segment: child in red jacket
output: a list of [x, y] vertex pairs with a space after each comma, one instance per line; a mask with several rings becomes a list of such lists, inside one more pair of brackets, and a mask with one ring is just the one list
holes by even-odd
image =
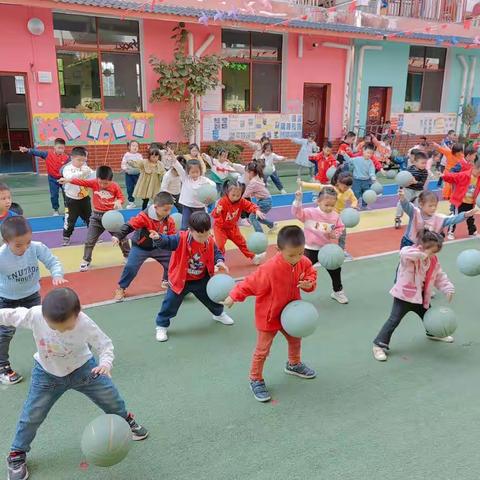
[[169, 235], [174, 235], [176, 231], [175, 223], [170, 214], [174, 204], [174, 198], [167, 192], [160, 192], [154, 197], [153, 204], [149, 207], [123, 225], [120, 231], [113, 234], [112, 243], [117, 246], [120, 241], [126, 238], [131, 232], [135, 232], [132, 239], [132, 247], [126, 264], [121, 275], [115, 295], [114, 301], [122, 301], [125, 297], [125, 292], [138, 273], [139, 270], [147, 258], [152, 258], [162, 265], [163, 269], [163, 274], [162, 289], [168, 288], [168, 270], [171, 256], [171, 252], [153, 247], [153, 242], [150, 236], [150, 232], [154, 231], [160, 234]]
[[329, 184], [330, 180], [327, 176], [327, 172], [329, 168], [337, 166], [337, 162], [334, 155], [332, 153], [332, 143], [328, 141], [323, 145], [322, 152], [319, 153], [310, 157], [310, 160], [317, 164], [318, 172], [314, 178], [322, 184]]
[[256, 399], [261, 402], [268, 402], [271, 398], [263, 378], [263, 367], [270, 350], [273, 340], [279, 331], [283, 334], [288, 343], [288, 361], [285, 368], [285, 373], [308, 379], [316, 377], [315, 371], [301, 362], [301, 338], [292, 337], [283, 330], [280, 319], [282, 312], [286, 305], [293, 301], [301, 298], [300, 289], [307, 292], [312, 292], [316, 287], [317, 274], [310, 260], [304, 256], [305, 238], [303, 231], [297, 226], [286, 226], [279, 231], [277, 242], [279, 252], [256, 271], [234, 287], [223, 304], [229, 308], [236, 302], [244, 301], [248, 296], [256, 296], [255, 317], [257, 333], [257, 343], [252, 362], [250, 373], [250, 387]]
[[238, 226], [238, 222], [243, 211], [250, 214], [254, 214], [261, 219], [265, 219], [265, 216], [256, 205], [242, 197], [245, 190], [245, 186], [235, 181], [226, 180], [223, 190], [224, 194], [212, 212], [212, 216], [215, 220], [214, 225], [214, 235], [216, 244], [222, 253], [225, 254], [225, 245], [227, 240], [231, 240], [239, 249], [244, 256], [252, 260], [255, 265], [258, 265], [264, 257], [266, 253], [256, 255], [248, 249], [245, 239], [242, 235]]
[[207, 283], [211, 276], [220, 271], [228, 272], [223, 255], [217, 247], [211, 234], [211, 217], [205, 212], [193, 212], [189, 220], [189, 229], [173, 235], [164, 235], [152, 230], [150, 234], [155, 248], [173, 251], [168, 272], [169, 282], [169, 287], [165, 296], [161, 309], [156, 318], [156, 341], [163, 342], [168, 340], [167, 332], [171, 319], [175, 317], [186, 295], [191, 293], [206, 306], [213, 316], [214, 320], [225, 325], [231, 325], [235, 322], [225, 313], [223, 305], [213, 302], [208, 296], [206, 291]]

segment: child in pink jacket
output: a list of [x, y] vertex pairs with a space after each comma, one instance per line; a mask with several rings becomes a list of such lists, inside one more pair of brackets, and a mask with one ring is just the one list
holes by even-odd
[[[450, 303], [454, 294], [454, 287], [441, 268], [436, 254], [441, 250], [443, 243], [443, 235], [426, 229], [419, 232], [416, 245], [402, 248], [400, 252], [400, 262], [394, 287], [389, 291], [394, 298], [392, 310], [390, 316], [374, 340], [373, 353], [375, 359], [384, 362], [387, 358], [386, 352], [389, 348], [390, 339], [393, 333], [407, 313], [413, 311], [422, 319], [429, 308], [434, 287], [442, 292]], [[451, 343], [455, 340], [450, 336], [440, 338], [430, 335], [427, 330], [426, 334], [428, 339]]]
[[[302, 194], [301, 190], [296, 192], [292, 210], [293, 215], [303, 223], [306, 240], [304, 255], [314, 264], [318, 262], [318, 252], [324, 246], [330, 243], [337, 243], [345, 227], [338, 214], [335, 209], [337, 198], [337, 193], [334, 188], [329, 187], [325, 187], [319, 194], [316, 200], [317, 207], [313, 208], [302, 208]], [[342, 304], [348, 303], [348, 299], [343, 290], [341, 275], [341, 268], [333, 270], [327, 270], [331, 278], [333, 290], [330, 297]]]

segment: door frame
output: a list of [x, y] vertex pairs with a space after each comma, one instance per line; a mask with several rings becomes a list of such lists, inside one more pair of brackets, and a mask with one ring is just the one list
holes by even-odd
[[323, 132], [317, 132], [317, 136], [316, 140], [317, 142], [321, 140], [323, 144], [323, 142], [330, 139], [329, 130], [330, 109], [331, 89], [331, 83], [313, 83], [307, 82], [303, 84], [302, 118], [302, 134], [304, 137], [303, 126], [303, 108], [305, 96], [305, 89], [310, 87], [319, 88], [324, 88], [325, 90], [324, 102], [321, 114], [323, 119], [324, 119]]
[[369, 108], [370, 90], [375, 88], [380, 89], [385, 89], [386, 93], [385, 104], [385, 116], [383, 120], [383, 123], [390, 120], [391, 116], [391, 108], [393, 88], [392, 86], [385, 86], [369, 85], [368, 88], [367, 98], [366, 113], [365, 126], [369, 125], [368, 124], [368, 112]]

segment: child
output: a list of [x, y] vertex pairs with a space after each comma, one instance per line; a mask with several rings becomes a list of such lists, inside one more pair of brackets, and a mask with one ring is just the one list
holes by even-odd
[[[422, 319], [429, 308], [434, 287], [444, 293], [450, 303], [454, 294], [454, 287], [441, 268], [436, 254], [441, 250], [443, 243], [443, 237], [439, 233], [427, 230], [423, 230], [418, 233], [416, 245], [402, 248], [400, 252], [400, 262], [397, 272], [395, 284], [390, 293], [394, 298], [392, 310], [390, 316], [374, 340], [373, 351], [374, 358], [379, 361], [386, 361], [391, 337], [405, 315], [410, 312], [414, 312]], [[427, 330], [426, 334], [428, 339], [451, 343], [455, 340], [450, 336], [441, 338], [430, 335]]]
[[166, 235], [173, 235], [176, 233], [175, 222], [170, 216], [171, 210], [174, 202], [172, 196], [166, 192], [160, 192], [155, 197], [152, 205], [146, 210], [141, 212], [124, 224], [120, 231], [113, 234], [112, 241], [113, 245], [118, 245], [120, 241], [126, 238], [131, 232], [135, 232], [132, 241], [132, 247], [128, 256], [127, 262], [124, 268], [114, 297], [115, 301], [122, 301], [125, 297], [126, 290], [138, 273], [139, 270], [147, 258], [152, 258], [162, 265], [163, 269], [163, 274], [162, 289], [168, 288], [168, 271], [171, 254], [171, 252], [155, 248], [149, 235], [152, 231]]
[[309, 159], [313, 155], [318, 152], [318, 147], [315, 141], [315, 133], [309, 133], [306, 138], [293, 138], [292, 141], [297, 144], [301, 146], [296, 158], [295, 163], [299, 166], [298, 171], [298, 176], [301, 177], [303, 169], [307, 169], [311, 178], [313, 178], [313, 168]]
[[285, 367], [285, 373], [293, 375], [306, 379], [313, 379], [316, 375], [315, 371], [301, 362], [301, 338], [292, 337], [283, 330], [280, 320], [281, 314], [286, 305], [295, 300], [301, 300], [300, 290], [311, 292], [316, 289], [317, 274], [310, 260], [304, 256], [305, 236], [301, 229], [297, 226], [286, 226], [279, 231], [277, 242], [279, 252], [256, 271], [234, 287], [225, 301], [225, 306], [230, 307], [236, 302], [242, 302], [249, 296], [256, 296], [255, 315], [255, 321], [257, 332], [257, 343], [253, 356], [250, 372], [250, 387], [256, 400], [267, 403], [271, 398], [263, 377], [263, 367], [274, 339], [278, 332], [282, 333], [288, 344], [288, 361]]
[[[318, 252], [325, 245], [331, 243], [340, 237], [345, 227], [338, 214], [335, 210], [337, 195], [336, 191], [331, 187], [325, 187], [320, 192], [316, 201], [317, 208], [302, 208], [302, 193], [300, 189], [295, 193], [295, 198], [292, 208], [293, 215], [304, 224], [304, 228], [306, 239], [305, 252], [305, 256], [314, 264], [318, 262]], [[343, 289], [341, 278], [341, 268], [327, 271], [332, 281], [332, 289], [331, 298], [342, 304], [348, 303], [348, 299]]]
[[[162, 179], [160, 191], [167, 192], [171, 194], [174, 200], [174, 204], [178, 212], [182, 214], [183, 208], [179, 201], [182, 183], [180, 175], [177, 171], [173, 166], [174, 161], [171, 168], [167, 170]], [[184, 157], [178, 156], [176, 158], [184, 169], [186, 165], [186, 161]]]
[[125, 173], [125, 181], [127, 192], [128, 202], [127, 209], [131, 209], [136, 208], [134, 194], [134, 190], [140, 174], [140, 169], [133, 167], [128, 163], [131, 161], [142, 161], [143, 157], [139, 150], [139, 142], [133, 140], [127, 143], [128, 151], [124, 155], [121, 162], [121, 168]]
[[[167, 171], [171, 169], [172, 168], [176, 158], [176, 156], [174, 152], [173, 143], [169, 141], [165, 142], [164, 148], [160, 149], [161, 160], [164, 168]], [[154, 147], [152, 146], [152, 148], [156, 148]]]
[[225, 245], [227, 240], [231, 240], [245, 257], [252, 260], [254, 265], [259, 265], [261, 261], [265, 256], [265, 253], [256, 255], [248, 249], [245, 239], [242, 235], [237, 224], [242, 211], [247, 211], [250, 215], [254, 215], [260, 219], [264, 219], [264, 215], [256, 205], [242, 197], [245, 187], [241, 184], [235, 181], [231, 181], [227, 180], [224, 186], [224, 194], [218, 202], [212, 213], [214, 220], [214, 233], [215, 243], [223, 255], [225, 255]]
[[266, 143], [270, 143], [270, 139], [268, 136], [264, 135], [260, 138], [259, 142], [255, 142], [250, 140], [246, 140], [246, 142], [249, 146], [250, 147], [254, 149], [254, 151], [252, 155], [252, 160], [257, 160], [257, 161], [261, 159], [263, 151], [263, 147]]
[[[102, 224], [102, 218], [105, 212], [115, 209], [120, 209], [124, 200], [123, 194], [118, 184], [113, 181], [113, 174], [112, 169], [108, 166], [99, 166], [96, 172], [96, 179], [84, 180], [76, 178], [68, 179], [63, 178], [59, 180], [62, 184], [71, 183], [74, 185], [86, 187], [92, 189], [93, 193], [93, 209], [88, 228], [84, 249], [83, 260], [80, 266], [80, 271], [83, 272], [87, 271], [91, 263], [93, 250], [100, 236], [104, 233], [105, 229]], [[130, 250], [128, 239], [125, 239], [120, 242], [120, 248], [125, 259], [127, 258]]]
[[[75, 227], [76, 222], [79, 217], [83, 220], [88, 227], [91, 214], [91, 201], [88, 189], [80, 186], [67, 183], [64, 188], [66, 199], [66, 204], [63, 234], [63, 246], [70, 246], [70, 239]], [[63, 169], [63, 178], [70, 180], [74, 178], [83, 179], [87, 179], [92, 176], [93, 170], [86, 165], [87, 155], [87, 150], [83, 147], [74, 147], [71, 152], [71, 161]]]
[[142, 210], [146, 209], [150, 200], [160, 191], [162, 177], [165, 171], [165, 168], [160, 159], [160, 150], [151, 147], [148, 152], [148, 158], [139, 160], [128, 160], [128, 165], [139, 169], [140, 175], [135, 187], [133, 194], [134, 198], [142, 198]]
[[168, 341], [167, 330], [170, 325], [171, 319], [175, 317], [186, 295], [191, 293], [206, 306], [213, 316], [214, 320], [225, 325], [231, 325], [235, 322], [224, 312], [223, 306], [214, 302], [207, 296], [206, 289], [208, 281], [215, 273], [223, 271], [228, 272], [223, 256], [217, 247], [211, 235], [211, 220], [209, 215], [204, 212], [194, 212], [189, 218], [189, 230], [180, 232], [175, 235], [160, 235], [155, 232], [150, 233], [156, 248], [173, 251], [169, 269], [169, 286], [160, 311], [156, 319], [156, 340], [160, 342]]
[[282, 195], [287, 193], [279, 177], [275, 167], [274, 162], [279, 161], [285, 160], [285, 157], [273, 153], [273, 147], [271, 143], [265, 143], [262, 148], [261, 161], [262, 159], [266, 167], [268, 167], [274, 171], [269, 176], [265, 177], [265, 183], [267, 184], [269, 178], [271, 178], [273, 182]]
[[[426, 183], [430, 174], [427, 169], [427, 163], [428, 159], [427, 154], [421, 151], [417, 151], [415, 152], [412, 164], [408, 167], [407, 171], [410, 172], [413, 178], [413, 182], [409, 185], [403, 188], [403, 197], [410, 202], [415, 203], [419, 195], [426, 187]], [[396, 209], [396, 214], [394, 222], [395, 229], [399, 229], [401, 225], [403, 210], [399, 199]]]
[[[458, 164], [467, 168], [471, 168], [466, 163], [464, 159], [464, 148], [463, 144], [457, 143], [452, 145], [451, 149], [445, 146], [441, 146], [436, 143], [432, 143], [432, 146], [437, 149], [440, 153], [444, 155], [445, 160], [444, 172], [448, 173]], [[451, 185], [446, 184], [444, 187], [442, 192], [445, 199], [449, 199], [452, 193], [452, 189]]]
[[16, 215], [11, 209], [12, 205], [12, 200], [11, 191], [9, 187], [4, 183], [0, 183], [0, 225], [5, 219]]
[[189, 154], [185, 155], [185, 160], [187, 161], [192, 160], [196, 160], [200, 163], [201, 169], [201, 175], [205, 175], [207, 169], [203, 158], [201, 154], [199, 146], [195, 143], [193, 143], [188, 146]]
[[337, 160], [339, 164], [343, 164], [344, 161], [357, 155], [353, 150], [353, 146], [356, 138], [356, 134], [350, 130], [344, 137], [338, 148], [337, 153]]
[[211, 178], [215, 183], [217, 188], [217, 192], [220, 193], [223, 191], [223, 186], [228, 177], [231, 176], [237, 177], [238, 175], [236, 170], [228, 159], [228, 151], [221, 149], [218, 154], [218, 158], [213, 158], [206, 154], [203, 154], [202, 157], [209, 165], [211, 168], [210, 174]]
[[[447, 172], [443, 174], [444, 181], [456, 187], [452, 190], [450, 201], [455, 210], [454, 213], [469, 212], [474, 208], [476, 200], [480, 192], [480, 160], [477, 160], [471, 169], [463, 171], [457, 173]], [[478, 237], [474, 216], [473, 215], [468, 217], [467, 221], [468, 233], [470, 237]], [[451, 240], [455, 238], [454, 234], [456, 226], [454, 223], [450, 228], [447, 238]]]
[[[32, 242], [32, 230], [26, 219], [20, 216], [12, 216], [4, 221], [1, 225], [0, 230], [5, 243], [0, 249], [0, 308], [32, 307], [41, 303], [40, 292], [40, 284], [39, 261], [45, 265], [51, 273], [53, 286], [57, 286], [67, 282], [63, 278], [63, 270], [60, 262], [42, 242]], [[22, 377], [11, 368], [9, 360], [9, 345], [15, 333], [15, 327], [1, 325], [0, 330], [0, 384], [15, 384], [21, 381]]]
[[53, 211], [53, 216], [59, 216], [59, 192], [60, 190], [64, 196], [63, 188], [58, 182], [62, 175], [61, 173], [61, 169], [68, 161], [68, 156], [65, 152], [65, 140], [61, 138], [56, 138], [54, 141], [54, 146], [53, 151], [46, 151], [23, 147], [19, 147], [19, 150], [23, 153], [28, 153], [45, 160], [48, 177], [51, 204]]
[[325, 185], [330, 183], [330, 180], [327, 175], [327, 171], [332, 167], [337, 167], [337, 162], [332, 152], [332, 143], [327, 141], [323, 146], [322, 151], [316, 155], [312, 156], [310, 160], [314, 161], [317, 167], [317, 173], [314, 179]]
[[[36, 306], [32, 308], [9, 308], [0, 310], [0, 324], [15, 328], [21, 327], [32, 330], [37, 349], [34, 355], [34, 364], [29, 392], [20, 417], [7, 461], [9, 480], [26, 480], [29, 475], [26, 463], [26, 456], [39, 428], [58, 399], [68, 390], [74, 390], [87, 396], [106, 413], [119, 415], [126, 420], [132, 433], [132, 440], [144, 440], [148, 435], [148, 431], [134, 420], [133, 415], [126, 410], [125, 403], [110, 377], [114, 357], [112, 340], [81, 310], [80, 302], [76, 293], [68, 288], [61, 288], [52, 291], [45, 296], [42, 306]], [[98, 364], [93, 356], [91, 348], [98, 354]]]
[[266, 214], [272, 209], [272, 202], [271, 195], [265, 185], [262, 165], [257, 162], [250, 162], [245, 169], [245, 176], [248, 181], [244, 194], [245, 199], [255, 198], [258, 208], [263, 215], [263, 217], [251, 212], [249, 216], [249, 220], [255, 231], [263, 234], [263, 230], [260, 224], [265, 224], [269, 229], [269, 233], [275, 233], [276, 228], [276, 224], [267, 219], [266, 218]]

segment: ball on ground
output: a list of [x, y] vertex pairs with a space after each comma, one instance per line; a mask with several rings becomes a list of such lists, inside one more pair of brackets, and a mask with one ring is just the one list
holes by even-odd
[[176, 213], [171, 214], [171, 216], [175, 223], [176, 230], [180, 230], [182, 221], [182, 214], [178, 212], [174, 212]]
[[385, 173], [386, 178], [390, 179], [394, 179], [395, 178], [397, 173], [396, 172], [395, 170], [387, 170]]
[[312, 334], [317, 328], [319, 321], [319, 317], [317, 309], [310, 303], [302, 300], [297, 300], [289, 303], [283, 310], [281, 314], [281, 323], [284, 330], [290, 335], [294, 337], [306, 337]]
[[337, 169], [335, 169], [337, 168], [333, 166], [329, 168], [328, 169], [326, 173], [327, 178], [330, 180], [332, 179]]
[[461, 273], [467, 276], [475, 276], [480, 275], [480, 250], [472, 249], [462, 251], [457, 258], [457, 266]]
[[345, 259], [345, 255], [343, 249], [336, 244], [327, 244], [320, 249], [318, 255], [318, 261], [325, 269], [330, 270], [335, 270], [341, 267]]
[[341, 212], [340, 217], [342, 221], [347, 228], [352, 228], [358, 225], [358, 224], [360, 220], [360, 215], [358, 211], [356, 209], [352, 208], [346, 208]]
[[125, 222], [124, 218], [121, 212], [117, 210], [111, 210], [104, 213], [101, 221], [104, 228], [109, 232], [116, 232], [120, 231], [121, 227]]
[[228, 296], [231, 291], [235, 285], [234, 279], [230, 276], [226, 274], [217, 274], [212, 277], [209, 280], [206, 287], [206, 291], [209, 298], [214, 302], [219, 303], [224, 301]]
[[81, 449], [86, 458], [89, 463], [102, 467], [106, 467], [114, 465], [123, 460], [127, 455], [132, 443], [132, 434], [129, 426], [125, 419], [115, 414], [105, 414], [98, 417], [88, 424], [83, 433], [81, 440]]
[[409, 171], [405, 170], [404, 171], [400, 171], [395, 177], [395, 181], [398, 185], [402, 187], [406, 187], [410, 185], [414, 179], [413, 175], [409, 172]]
[[379, 182], [374, 182], [371, 187], [372, 190], [378, 195], [382, 194], [383, 192], [383, 185]]
[[256, 254], [264, 253], [267, 249], [268, 245], [268, 240], [267, 236], [263, 233], [259, 232], [251, 233], [247, 239], [247, 246], [250, 251]]
[[364, 202], [368, 205], [375, 203], [377, 199], [377, 195], [375, 192], [375, 191], [370, 189], [370, 190], [365, 191], [362, 196]]
[[445, 306], [431, 307], [426, 313], [423, 320], [424, 326], [428, 333], [437, 337], [443, 338], [453, 334], [457, 327], [457, 323], [456, 316], [453, 310]]
[[266, 165], [263, 170], [263, 173], [266, 178], [274, 173], [274, 169], [273, 165]]
[[197, 200], [205, 205], [209, 205], [213, 203], [217, 200], [218, 195], [216, 185], [208, 183], [201, 186], [195, 190], [195, 196]]

